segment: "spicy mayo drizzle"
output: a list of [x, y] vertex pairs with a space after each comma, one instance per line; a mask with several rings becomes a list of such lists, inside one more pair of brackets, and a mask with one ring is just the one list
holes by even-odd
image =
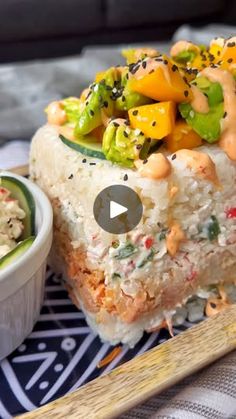
[[191, 105], [194, 110], [195, 111], [201, 113], [208, 113], [209, 111], [209, 106], [207, 97], [204, 94], [197, 86], [192, 85], [191, 87], [192, 95], [193, 93], [193, 98], [191, 102]]

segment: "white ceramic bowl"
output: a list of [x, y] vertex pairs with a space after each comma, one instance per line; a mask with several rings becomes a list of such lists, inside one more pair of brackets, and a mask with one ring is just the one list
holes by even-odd
[[45, 194], [34, 184], [30, 181], [20, 176], [1, 170], [0, 175], [7, 175], [16, 178], [26, 185], [34, 197], [36, 210], [36, 238], [31, 247], [18, 259], [0, 271], [0, 359], [4, 358], [17, 348], [31, 331], [39, 315], [43, 297], [44, 290], [46, 263], [47, 258], [52, 242], [52, 209], [49, 201]]

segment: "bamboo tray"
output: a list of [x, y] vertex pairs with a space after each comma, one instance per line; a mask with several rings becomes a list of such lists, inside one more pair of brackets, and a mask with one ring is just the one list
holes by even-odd
[[[106, 375], [97, 378], [73, 392], [29, 413], [24, 414], [19, 417], [27, 419], [47, 418], [51, 417], [73, 419], [78, 418], [82, 419], [95, 418], [112, 418], [143, 402], [150, 397], [168, 388], [187, 376], [206, 366], [236, 348], [236, 306], [232, 306], [219, 314], [192, 327], [175, 337], [116, 368]], [[13, 168], [12, 172], [27, 176], [28, 166]]]

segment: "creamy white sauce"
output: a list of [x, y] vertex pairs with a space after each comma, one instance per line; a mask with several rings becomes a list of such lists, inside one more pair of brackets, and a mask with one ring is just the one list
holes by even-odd
[[17, 245], [17, 240], [23, 232], [24, 227], [22, 221], [25, 217], [25, 213], [20, 207], [17, 200], [11, 199], [10, 193], [7, 189], [0, 187], [0, 258], [4, 256]]

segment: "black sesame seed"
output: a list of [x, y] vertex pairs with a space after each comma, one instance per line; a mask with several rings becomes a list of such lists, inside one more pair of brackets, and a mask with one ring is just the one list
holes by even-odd
[[145, 69], [147, 65], [147, 62], [146, 61], [142, 61], [142, 67]]
[[177, 156], [175, 155], [177, 154], [173, 154], [171, 158], [173, 160], [175, 160]]
[[121, 100], [123, 101], [121, 102], [125, 102], [126, 99], [125, 96], [122, 96]]
[[184, 92], [184, 96], [187, 97], [188, 97], [189, 93], [186, 89]]
[[85, 105], [88, 106], [89, 102], [87, 101], [86, 100]]
[[92, 162], [88, 163], [92, 166], [97, 164], [95, 162]]
[[69, 174], [71, 175], [67, 178], [69, 179], [72, 179], [73, 178], [73, 174]]
[[156, 121], [153, 121], [152, 124], [152, 126], [155, 126], [156, 125]]
[[209, 60], [212, 61], [214, 61], [215, 58], [213, 54], [209, 53], [208, 57], [209, 55]]
[[106, 109], [108, 107], [108, 103], [109, 102], [105, 101], [104, 100], [103, 105]]
[[228, 42], [227, 45], [227, 47], [234, 47], [236, 45], [235, 42]]
[[139, 135], [144, 136], [144, 134], [141, 130]]
[[127, 72], [126, 77], [127, 81], [129, 78], [129, 74]]
[[146, 160], [143, 160], [143, 164], [146, 164], [148, 161], [148, 159], [144, 159]]
[[125, 130], [123, 133], [126, 138], [128, 138], [128, 134]]
[[135, 65], [137, 66], [133, 67], [131, 71], [130, 70], [131, 74], [135, 74], [138, 70], [140, 66], [141, 65]]
[[149, 70], [149, 74], [151, 74], [155, 71], [154, 70], [153, 68], [150, 72]]
[[124, 122], [125, 125], [129, 126], [130, 124], [130, 122], [127, 118]]
[[86, 99], [89, 99], [87, 98], [91, 95], [92, 91], [91, 89], [90, 89], [87, 95]]
[[128, 180], [128, 176], [129, 175], [125, 174], [123, 179], [125, 180], [123, 181], [127, 181]]
[[227, 112], [225, 111], [223, 115], [223, 119], [224, 118], [227, 116]]
[[142, 145], [141, 144], [137, 144], [136, 147], [136, 149], [140, 150], [142, 147]]
[[128, 67], [130, 72], [131, 72], [135, 65], [135, 63], [131, 63], [131, 65], [130, 63]]
[[211, 308], [215, 309], [217, 306], [215, 303], [211, 302], [210, 303]]
[[87, 161], [85, 157], [82, 161], [82, 163], [87, 163], [85, 162]]
[[164, 58], [159, 57], [155, 58], [155, 61], [158, 62], [162, 62], [164, 60], [162, 59]]
[[119, 127], [119, 123], [115, 122], [113, 122], [113, 126], [115, 127]]
[[228, 63], [232, 63], [233, 62], [233, 58], [229, 58], [227, 61]]
[[138, 110], [135, 110], [131, 113], [135, 116], [138, 114]]
[[184, 75], [183, 79], [185, 83], [189, 86], [189, 83], [186, 77]]
[[168, 65], [168, 60], [164, 60], [163, 63], [166, 65]]
[[175, 65], [172, 65], [172, 71], [174, 72], [178, 69], [177, 65], [173, 64]]
[[89, 112], [91, 116], [94, 116], [94, 111], [91, 109]]
[[218, 52], [217, 50], [217, 55], [220, 56], [221, 54], [220, 49]]

